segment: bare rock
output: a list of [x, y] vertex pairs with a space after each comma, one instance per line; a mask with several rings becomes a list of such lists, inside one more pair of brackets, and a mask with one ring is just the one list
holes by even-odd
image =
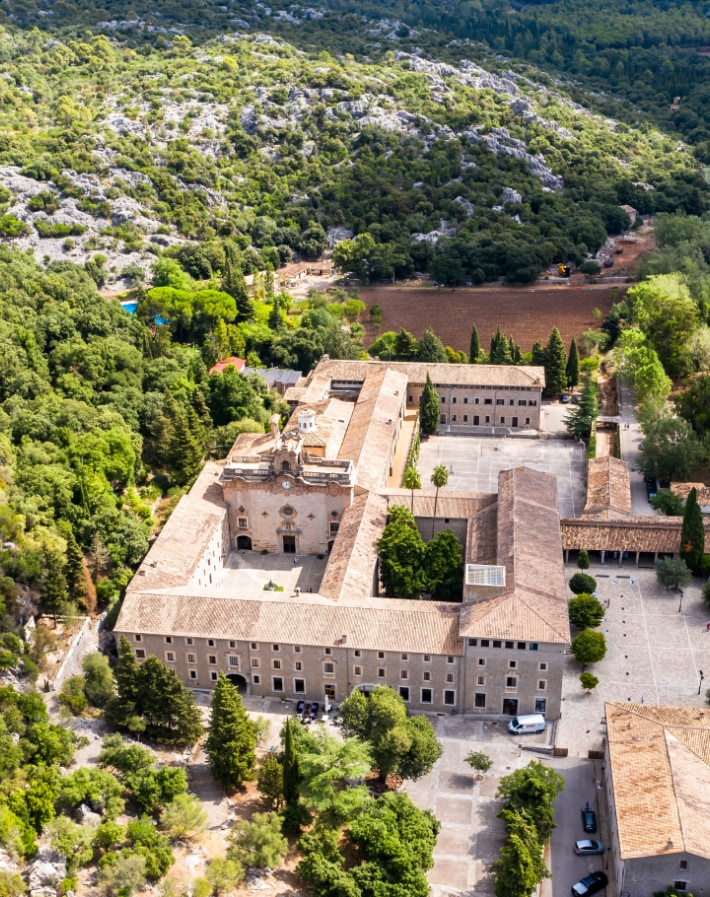
[[82, 803], [77, 809], [75, 813], [76, 822], [83, 826], [84, 826], [94, 829], [98, 828], [101, 823], [101, 815], [91, 810], [87, 805]]
[[45, 846], [39, 849], [29, 868], [29, 874], [28, 879], [30, 892], [33, 897], [56, 897], [56, 887], [67, 875], [65, 858], [57, 851], [49, 847]]

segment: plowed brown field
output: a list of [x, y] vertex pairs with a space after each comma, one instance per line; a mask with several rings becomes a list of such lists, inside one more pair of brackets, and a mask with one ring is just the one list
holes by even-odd
[[[591, 313], [597, 307], [605, 316], [612, 304], [612, 288], [608, 286], [570, 285], [556, 287], [504, 288], [490, 287], [439, 289], [433, 287], [415, 288], [395, 285], [360, 289], [360, 297], [369, 308], [376, 303], [382, 308], [382, 322], [379, 332], [375, 329], [369, 314], [362, 315], [366, 333], [365, 346], [372, 344], [379, 333], [404, 328], [419, 339], [426, 328], [431, 327], [443, 343], [459, 351], [468, 352], [472, 325], [477, 327], [482, 348], [487, 351], [492, 336], [499, 324], [508, 337], [512, 335], [523, 351], [530, 351], [534, 342], [538, 340], [545, 344], [553, 327], [557, 326], [567, 347], [573, 336], [577, 338], [585, 331], [599, 329], [602, 320]], [[614, 301], [620, 301], [627, 289], [626, 285], [618, 284]]]

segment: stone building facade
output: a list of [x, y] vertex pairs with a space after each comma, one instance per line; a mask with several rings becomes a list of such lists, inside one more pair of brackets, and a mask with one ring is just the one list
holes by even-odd
[[[378, 545], [391, 505], [411, 503], [412, 496], [389, 481], [409, 397], [407, 373], [378, 364], [338, 362], [336, 390], [330, 374], [317, 385], [320, 366], [283, 432], [273, 420], [271, 434], [242, 434], [222, 464], [208, 463], [187, 496], [182, 499], [129, 586], [115, 631], [130, 640], [139, 659], [157, 655], [190, 686], [211, 689], [221, 670], [248, 694], [340, 702], [356, 686], [366, 691], [383, 684], [395, 688], [412, 710], [494, 716], [541, 712], [551, 719], [559, 717], [564, 653], [569, 636], [555, 476], [521, 468], [500, 473], [498, 495], [440, 491], [436, 529], [452, 528], [462, 546], [466, 568], [463, 603], [383, 598], [378, 578]], [[425, 540], [431, 536], [435, 491], [423, 489], [413, 499], [414, 514]], [[315, 579], [300, 578], [299, 555], [306, 557]], [[430, 365], [432, 380], [444, 382], [437, 369], [464, 366]], [[267, 574], [263, 555], [270, 554]]]

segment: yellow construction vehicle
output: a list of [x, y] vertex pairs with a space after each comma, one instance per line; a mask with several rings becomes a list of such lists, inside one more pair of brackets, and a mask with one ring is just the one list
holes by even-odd
[[569, 277], [571, 274], [571, 270], [570, 266], [563, 263], [559, 263], [558, 266], [558, 272], [559, 276], [565, 277]]

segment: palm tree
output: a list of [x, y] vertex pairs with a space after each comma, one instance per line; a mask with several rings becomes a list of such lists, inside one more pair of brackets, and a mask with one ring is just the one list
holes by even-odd
[[413, 515], [413, 500], [414, 490], [421, 489], [421, 478], [418, 470], [415, 467], [409, 466], [404, 471], [402, 483], [404, 488], [411, 490], [411, 511]]
[[439, 489], [447, 485], [448, 481], [448, 470], [445, 465], [437, 465], [434, 470], [431, 476], [431, 482], [436, 488], [434, 511], [432, 526], [432, 540], [434, 537], [435, 523], [437, 508]]

